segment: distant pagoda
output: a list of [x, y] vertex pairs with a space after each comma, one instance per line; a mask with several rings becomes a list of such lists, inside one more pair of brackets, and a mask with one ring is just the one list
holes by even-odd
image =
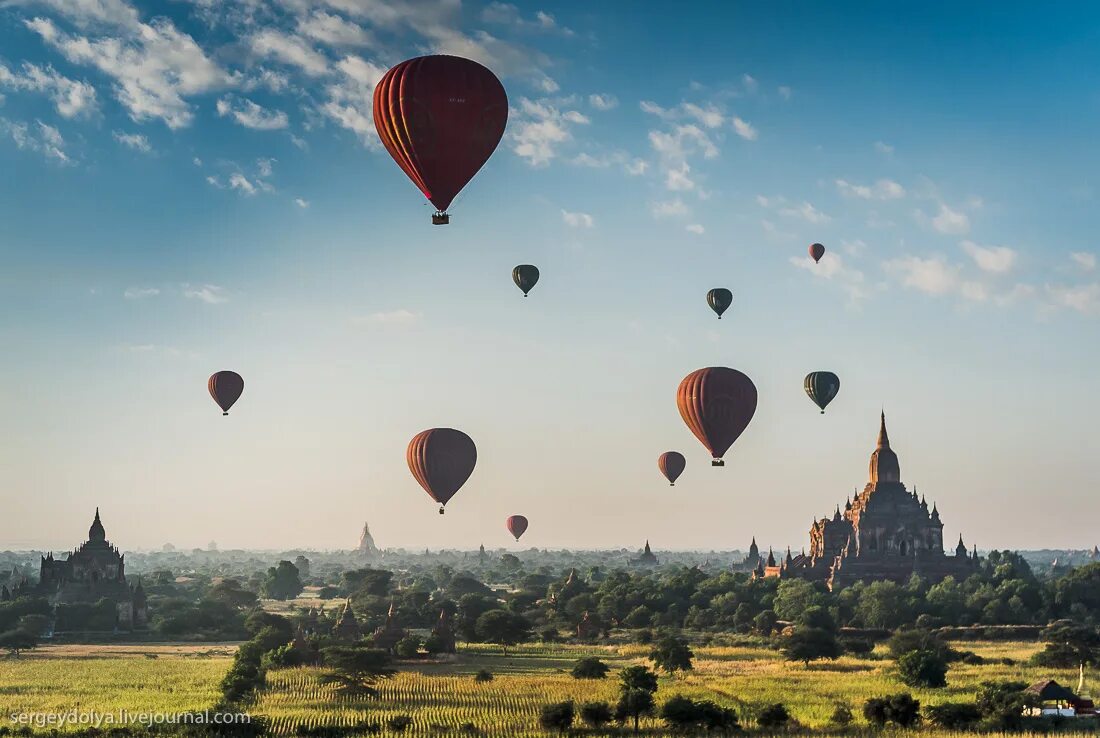
[[372, 556], [379, 554], [380, 552], [369, 529], [369, 523], [364, 523], [357, 551], [361, 554]]

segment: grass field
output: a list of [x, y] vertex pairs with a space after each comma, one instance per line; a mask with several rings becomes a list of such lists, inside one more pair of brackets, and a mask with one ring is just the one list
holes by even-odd
[[[473, 724], [485, 736], [543, 736], [536, 723], [541, 705], [562, 700], [614, 700], [618, 689], [614, 674], [602, 681], [576, 681], [568, 674], [574, 660], [584, 655], [598, 655], [616, 668], [644, 661], [646, 649], [640, 646], [597, 647], [528, 645], [502, 652], [496, 647], [472, 644], [444, 663], [401, 663], [401, 673], [382, 685], [382, 697], [371, 701], [341, 697], [319, 681], [320, 671], [311, 667], [270, 672], [267, 686], [248, 712], [269, 717], [276, 735], [294, 735], [299, 727], [385, 723], [391, 716], [407, 714], [415, 720], [405, 736], [424, 736], [459, 732], [464, 724]], [[178, 712], [205, 709], [217, 701], [217, 684], [230, 663], [232, 644], [192, 646], [143, 644], [131, 646], [48, 646], [14, 660], [0, 660], [0, 714], [5, 722], [13, 712], [109, 711], [113, 710]], [[662, 677], [658, 703], [674, 694], [708, 698], [732, 707], [783, 701], [801, 724], [813, 728], [824, 727], [837, 701], [849, 702], [857, 714], [866, 697], [906, 690], [893, 675], [890, 660], [848, 658], [807, 667], [783, 661], [769, 649], [745, 646], [697, 648], [694, 672], [674, 678]], [[947, 689], [915, 691], [923, 705], [971, 698], [981, 681], [1013, 678], [1030, 682], [1049, 677], [1075, 687], [1077, 675], [1032, 667], [1024, 663], [1038, 646], [1024, 643], [958, 643], [957, 648], [974, 651], [990, 662], [982, 665], [954, 664]], [[492, 682], [475, 683], [473, 673], [486, 668], [496, 676]], [[1006, 658], [1016, 661], [1013, 666], [994, 662]]]

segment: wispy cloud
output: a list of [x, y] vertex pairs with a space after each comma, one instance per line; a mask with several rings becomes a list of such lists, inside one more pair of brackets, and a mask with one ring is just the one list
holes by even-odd
[[509, 126], [512, 130], [510, 135], [513, 151], [533, 166], [545, 166], [557, 156], [559, 147], [563, 144], [572, 140], [572, 130], [575, 126], [589, 124], [589, 117], [573, 109], [562, 110], [554, 100], [546, 99], [533, 100], [525, 97], [520, 99], [518, 108], [513, 111], [514, 123]]
[[310, 203], [306, 200], [302, 198], [295, 198], [294, 201], [296, 205], [300, 208], [305, 209], [309, 207]]
[[85, 118], [94, 115], [98, 110], [98, 102], [95, 88], [88, 82], [73, 80], [59, 73], [50, 65], [41, 66], [24, 61], [20, 72], [13, 72], [0, 63], [0, 88], [37, 92], [47, 95], [53, 103], [59, 115], [65, 118]]
[[1097, 265], [1097, 256], [1089, 252], [1074, 252], [1070, 254], [1071, 260], [1082, 270], [1090, 272], [1096, 269]]
[[959, 267], [948, 263], [940, 256], [925, 258], [914, 256], [909, 256], [890, 261], [884, 265], [887, 270], [900, 276], [904, 285], [929, 294], [942, 295], [953, 291], [959, 286]]
[[146, 288], [140, 287], [128, 287], [123, 293], [124, 298], [130, 300], [138, 300], [160, 295], [160, 289], [151, 287]]
[[595, 109], [601, 111], [607, 111], [616, 108], [619, 103], [618, 99], [613, 95], [609, 94], [591, 94], [588, 99], [591, 106]]
[[113, 131], [113, 137], [119, 144], [136, 151], [147, 154], [152, 152], [152, 147], [145, 135], [133, 133], [127, 133], [120, 131]]
[[960, 241], [960, 246], [973, 260], [982, 271], [993, 273], [1005, 273], [1011, 270], [1016, 261], [1017, 253], [1011, 248], [1000, 246], [981, 246], [969, 240]]
[[356, 323], [364, 324], [383, 325], [408, 325], [419, 321], [422, 317], [420, 313], [401, 308], [392, 310], [375, 312], [359, 318], [355, 319]]
[[19, 149], [36, 152], [46, 157], [62, 164], [70, 164], [74, 162], [66, 151], [66, 142], [58, 129], [40, 121], [36, 121], [34, 125], [23, 122], [10, 121], [0, 117], [0, 136], [5, 135], [11, 139]]
[[746, 140], [755, 141], [758, 137], [758, 130], [748, 122], [739, 117], [735, 116], [732, 122], [734, 129], [738, 136]]
[[845, 196], [871, 200], [886, 200], [899, 199], [905, 196], [906, 192], [905, 188], [897, 182], [887, 179], [881, 179], [872, 185], [862, 185], [850, 183], [842, 179], [834, 180], [838, 189]]
[[1094, 315], [1100, 313], [1100, 283], [1095, 282], [1087, 284], [1073, 286], [1061, 285], [1046, 285], [1046, 293], [1053, 306], [1068, 308], [1085, 315]]
[[593, 216], [589, 214], [581, 212], [572, 212], [562, 209], [561, 213], [563, 221], [566, 225], [576, 228], [592, 228], [595, 222]]
[[703, 225], [695, 223], [697, 224], [689, 224], [684, 228], [689, 232], [698, 235], [703, 235], [705, 232], [705, 228]]
[[651, 212], [653, 216], [657, 218], [674, 217], [681, 217], [690, 214], [690, 210], [680, 197], [671, 200], [655, 202], [651, 204]]
[[888, 157], [893, 155], [895, 151], [895, 147], [882, 141], [876, 141], [873, 145], [874, 150], [878, 153]]
[[198, 285], [192, 285], [186, 283], [182, 285], [182, 293], [186, 298], [195, 299], [208, 304], [219, 304], [227, 302], [229, 298], [224, 288], [220, 286], [210, 284]]
[[839, 285], [847, 295], [851, 303], [857, 303], [864, 299], [868, 294], [865, 284], [864, 274], [859, 270], [848, 267], [841, 256], [828, 250], [820, 261], [816, 263], [807, 255], [789, 258], [789, 263], [798, 268], [807, 271], [815, 278], [834, 282]]
[[270, 110], [246, 98], [238, 98], [234, 96], [225, 96], [217, 101], [216, 106], [217, 113], [221, 117], [230, 117], [240, 125], [244, 127], [256, 130], [278, 130], [287, 128], [289, 124], [287, 113], [279, 110]]
[[[964, 235], [970, 232], [970, 220], [967, 214], [953, 209], [941, 202], [939, 212], [929, 221], [934, 230], [944, 235]], [[929, 220], [922, 211], [917, 211], [918, 220]]]

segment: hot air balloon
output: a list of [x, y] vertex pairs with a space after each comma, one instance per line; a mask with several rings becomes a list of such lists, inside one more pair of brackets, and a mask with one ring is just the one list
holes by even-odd
[[717, 314], [720, 320], [723, 313], [729, 308], [733, 301], [733, 296], [730, 290], [723, 288], [713, 288], [707, 294], [707, 301], [712, 310]]
[[437, 428], [424, 431], [413, 437], [407, 448], [407, 460], [410, 470], [417, 481], [430, 496], [440, 504], [439, 513], [443, 514], [445, 505], [464, 484], [473, 472], [477, 457], [476, 447], [471, 438], [463, 432], [449, 428]]
[[836, 374], [826, 371], [817, 371], [807, 374], [804, 381], [805, 391], [810, 398], [821, 410], [821, 414], [824, 414], [826, 406], [833, 400], [840, 390], [840, 380]]
[[243, 392], [244, 380], [240, 375], [232, 371], [224, 370], [212, 374], [208, 381], [208, 390], [211, 396], [223, 411], [223, 416], [228, 415], [228, 411], [240, 397]]
[[376, 85], [373, 97], [373, 113], [376, 130], [385, 148], [405, 173], [437, 209], [431, 218], [434, 225], [449, 223], [448, 208], [456, 196], [490, 158], [502, 137], [508, 117], [508, 99], [502, 84], [492, 72], [477, 62], [456, 56], [432, 55], [407, 60], [390, 69]]
[[816, 263], [820, 261], [825, 252], [825, 247], [819, 243], [814, 243], [810, 245], [808, 250], [811, 257]]
[[710, 367], [694, 371], [683, 379], [679, 386], [677, 394], [677, 404], [682, 418], [693, 433], [711, 453], [713, 466], [724, 466], [723, 455], [748, 426], [756, 410], [758, 397], [755, 385], [748, 376], [734, 369], [723, 367]]
[[539, 270], [536, 266], [524, 264], [515, 267], [512, 274], [514, 283], [523, 291], [524, 297], [527, 297], [528, 293], [537, 284], [540, 274]]
[[510, 533], [515, 537], [518, 542], [520, 538], [528, 528], [528, 519], [522, 515], [514, 515], [507, 518], [506, 525]]
[[661, 454], [658, 459], [658, 467], [662, 474], [668, 479], [670, 486], [674, 486], [675, 481], [682, 473], [686, 466], [686, 461], [684, 456], [680, 453], [676, 451], [668, 451]]

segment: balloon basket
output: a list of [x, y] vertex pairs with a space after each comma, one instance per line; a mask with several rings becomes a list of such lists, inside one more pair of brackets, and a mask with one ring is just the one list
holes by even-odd
[[438, 211], [432, 214], [432, 225], [445, 225], [450, 223], [449, 214], [441, 211]]
[[228, 412], [227, 411], [223, 411], [223, 416], [228, 416]]
[[670, 482], [670, 487], [674, 487], [675, 486], [674, 483]]
[[711, 463], [712, 463], [712, 467], [724, 467], [724, 461], [721, 459], [713, 459]]
[[440, 515], [443, 515], [445, 512], [444, 508], [445, 507], [441, 506], [438, 511]]
[[824, 415], [826, 411], [822, 410], [821, 409], [820, 414]]

